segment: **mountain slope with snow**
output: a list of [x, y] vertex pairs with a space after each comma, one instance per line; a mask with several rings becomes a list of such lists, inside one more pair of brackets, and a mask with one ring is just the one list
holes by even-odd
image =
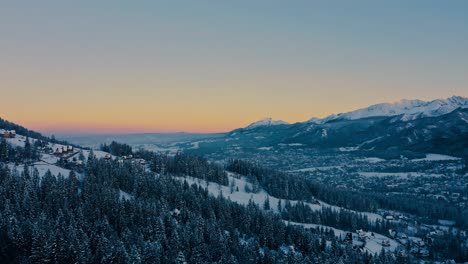
[[399, 157], [399, 152], [412, 152], [420, 154], [434, 153], [460, 157], [468, 156], [468, 99], [461, 97], [452, 97], [445, 100], [436, 100], [429, 102], [424, 102], [419, 100], [405, 101], [394, 104], [381, 104], [339, 115], [335, 115], [321, 120], [317, 119], [312, 122], [302, 122], [286, 125], [270, 125], [270, 120], [244, 128], [234, 130], [223, 137], [201, 145], [195, 152], [202, 154], [216, 152], [225, 153], [227, 148], [234, 152], [267, 150], [275, 151], [289, 145], [296, 150], [301, 148], [318, 149], [345, 149], [357, 151], [364, 151], [391, 152], [393, 157]]
[[287, 125], [288, 123], [284, 121], [280, 120], [274, 120], [271, 118], [266, 118], [252, 123], [246, 127], [244, 128], [247, 129], [251, 129], [259, 127], [271, 126], [282, 125]]
[[401, 120], [406, 121], [413, 120], [420, 117], [434, 117], [447, 114], [459, 108], [468, 108], [468, 98], [457, 96], [453, 96], [446, 99], [438, 99], [428, 102], [420, 100], [408, 100], [404, 99], [395, 103], [383, 103], [374, 105], [346, 113], [334, 114], [322, 119], [314, 118], [311, 119], [307, 122], [321, 124], [334, 120], [340, 119], [341, 120], [353, 120], [370, 117], [387, 116], [385, 117], [402, 115]]

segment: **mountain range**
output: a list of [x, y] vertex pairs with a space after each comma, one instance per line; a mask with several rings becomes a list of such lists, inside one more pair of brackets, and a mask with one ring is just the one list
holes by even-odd
[[255, 122], [246, 127], [233, 130], [220, 138], [199, 143], [198, 148], [200, 152], [227, 150], [234, 148], [241, 148], [251, 150], [289, 146], [296, 148], [334, 149], [342, 151], [411, 151], [421, 153], [438, 153], [459, 156], [468, 156], [468, 97], [454, 96], [449, 98], [430, 101], [414, 100], [404, 100], [394, 103], [382, 103], [345, 113], [334, 114], [324, 118], [313, 118], [304, 122], [289, 124], [283, 121], [276, 121], [270, 118]]
[[[405, 121], [416, 119], [420, 117], [433, 117], [447, 114], [458, 108], [468, 108], [468, 98], [460, 96], [453, 96], [446, 99], [438, 99], [426, 102], [421, 100], [410, 100], [404, 99], [394, 103], [383, 103], [372, 105], [368, 107], [344, 113], [334, 114], [328, 116], [324, 118], [312, 118], [305, 122], [308, 123], [323, 124], [335, 120], [353, 120], [371, 117], [393, 116], [397, 116], [401, 115], [401, 120]], [[269, 126], [273, 125], [288, 124], [287, 122], [279, 120], [277, 121], [270, 118], [266, 118], [253, 123], [245, 128], [251, 128], [264, 125]]]
[[[260, 120], [242, 128], [235, 129], [227, 133], [209, 134], [150, 134], [61, 136], [62, 138], [77, 144], [93, 147], [99, 146], [100, 143], [109, 142], [113, 140], [129, 144], [137, 148], [150, 148], [154, 145], [159, 151], [161, 146], [167, 146], [171, 151], [184, 150], [200, 154], [218, 153], [222, 154], [234, 151], [238, 153], [283, 149], [301, 149], [330, 150], [343, 152], [372, 151], [393, 153], [392, 157], [400, 157], [399, 152], [428, 153], [436, 153], [468, 158], [468, 98], [460, 96], [453, 96], [446, 99], [439, 99], [430, 101], [414, 100], [403, 100], [393, 103], [382, 103], [344, 113], [333, 114], [324, 118], [312, 118], [306, 121], [290, 124], [284, 121], [267, 118]], [[0, 128], [13, 129], [12, 124], [1, 119]], [[33, 131], [28, 131], [21, 127], [16, 127], [24, 134], [32, 135]]]

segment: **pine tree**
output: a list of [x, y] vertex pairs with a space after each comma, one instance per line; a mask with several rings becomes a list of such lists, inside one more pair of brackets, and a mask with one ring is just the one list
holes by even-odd
[[30, 161], [32, 156], [32, 149], [29, 138], [27, 137], [25, 141], [24, 150], [23, 158], [27, 161]]
[[264, 210], [270, 210], [270, 205], [269, 196], [267, 196], [264, 202], [263, 207]]
[[5, 138], [2, 137], [0, 140], [0, 161], [8, 161], [9, 159], [8, 147], [8, 143], [6, 142]]

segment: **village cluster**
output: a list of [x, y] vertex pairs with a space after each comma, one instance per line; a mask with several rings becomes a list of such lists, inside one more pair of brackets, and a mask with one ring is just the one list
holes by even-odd
[[[64, 145], [42, 142], [38, 148], [38, 150], [44, 154], [51, 155], [48, 157], [54, 157], [57, 159], [43, 159], [48, 163], [56, 163], [52, 160], [56, 160], [59, 165], [68, 169], [73, 169], [79, 171], [83, 168], [84, 160], [83, 149], [78, 149], [70, 145]], [[134, 158], [133, 155], [125, 155], [120, 157], [116, 157], [108, 153], [103, 152], [100, 156], [106, 160], [116, 160], [119, 164], [123, 164], [125, 162], [131, 162], [142, 166], [146, 166], [146, 160], [139, 158]], [[23, 136], [18, 136], [15, 130], [3, 130], [2, 136], [6, 139], [14, 139], [20, 142], [26, 141], [26, 138]]]
[[5, 130], [3, 133], [3, 137], [6, 138], [15, 138], [16, 136], [16, 131], [14, 130]]

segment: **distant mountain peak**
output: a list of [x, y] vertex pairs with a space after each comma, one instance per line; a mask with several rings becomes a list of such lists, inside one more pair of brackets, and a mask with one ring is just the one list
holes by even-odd
[[246, 127], [244, 128], [249, 129], [250, 129], [258, 127], [267, 126], [272, 126], [279, 125], [290, 124], [286, 122], [281, 120], [274, 120], [271, 118], [265, 118], [263, 119], [262, 119], [252, 123]]
[[382, 103], [373, 105], [346, 113], [334, 114], [322, 119], [313, 118], [306, 122], [318, 124], [322, 124], [332, 120], [340, 119], [349, 120], [353, 120], [370, 117], [385, 116], [397, 116], [402, 115], [402, 119], [409, 120], [421, 117], [433, 117], [443, 115], [451, 112], [458, 108], [468, 108], [468, 98], [460, 96], [453, 96], [446, 99], [438, 99], [430, 101], [414, 100], [403, 99], [393, 103]]

